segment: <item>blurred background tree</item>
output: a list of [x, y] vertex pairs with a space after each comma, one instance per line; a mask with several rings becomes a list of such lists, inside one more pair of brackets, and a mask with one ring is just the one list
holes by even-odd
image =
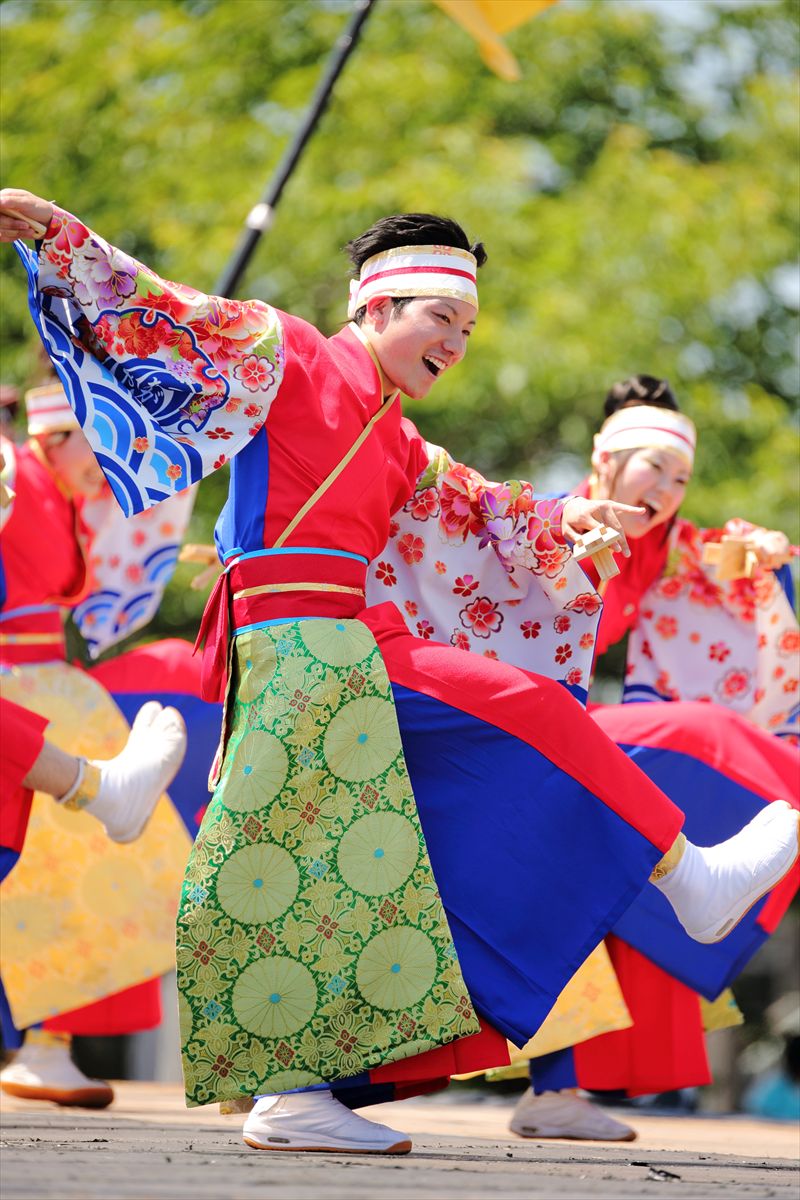
[[[379, 0], [323, 121], [283, 197], [273, 228], [261, 244], [239, 293], [266, 298], [333, 333], [344, 317], [347, 269], [339, 247], [386, 212], [419, 209], [451, 213], [490, 250], [481, 285], [482, 313], [466, 366], [443, 379], [427, 402], [407, 408], [426, 436], [494, 478], [524, 475], [544, 490], [569, 487], [583, 475], [606, 388], [616, 379], [640, 371], [667, 376], [702, 432], [696, 474], [684, 511], [706, 525], [738, 513], [798, 536], [797, 344], [798, 133], [796, 0], [566, 0], [506, 38], [523, 70], [522, 82], [507, 84], [486, 71], [470, 38], [426, 0]], [[5, 0], [1, 6], [3, 182], [50, 196], [167, 277], [210, 290], [234, 246], [242, 223], [297, 125], [328, 53], [350, 14], [346, 0]], [[38, 370], [22, 280], [10, 249], [2, 250], [2, 382], [28, 383]], [[188, 568], [179, 568], [152, 633], [193, 633], [204, 598], [187, 590]], [[190, 538], [209, 541], [226, 482], [218, 476], [203, 484]]]

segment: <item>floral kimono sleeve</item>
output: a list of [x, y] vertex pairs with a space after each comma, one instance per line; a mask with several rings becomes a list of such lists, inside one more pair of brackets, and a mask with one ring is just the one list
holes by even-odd
[[258, 301], [242, 302], [207, 296], [188, 287], [163, 280], [150, 269], [109, 244], [68, 213], [57, 209], [36, 254], [16, 243], [28, 276], [31, 313], [72, 405], [116, 497], [127, 516], [139, 512], [185, 488], [220, 467], [247, 444], [263, 425], [282, 381], [284, 356], [281, 320], [276, 310]]
[[564, 499], [536, 496], [530, 483], [519, 481], [492, 483], [472, 469], [454, 462], [444, 450], [428, 445], [428, 464], [418, 479], [414, 493], [392, 520], [389, 543], [370, 567], [366, 597], [371, 604], [394, 599], [414, 634], [494, 657], [565, 682], [583, 699], [588, 684], [601, 600], [575, 560], [561, 530]]
[[713, 567], [703, 563], [703, 545], [726, 534], [743, 537], [755, 527], [738, 519], [729, 521], [723, 529], [699, 529], [687, 520], [678, 519], [671, 533], [666, 568], [642, 599], [637, 623], [629, 640], [624, 701], [671, 700], [699, 700], [727, 705], [769, 731], [794, 738], [797, 734], [800, 685], [800, 633], [795, 615], [775, 572], [757, 567], [752, 577], [720, 582]]
[[147, 625], [158, 610], [164, 590], [172, 576], [197, 494], [197, 487], [178, 492], [155, 507], [126, 518], [107, 488], [98, 498], [84, 501], [81, 507], [81, 523], [88, 540], [87, 555], [91, 579], [89, 592], [72, 611], [73, 622], [86, 641], [90, 657], [94, 659], [119, 641]]

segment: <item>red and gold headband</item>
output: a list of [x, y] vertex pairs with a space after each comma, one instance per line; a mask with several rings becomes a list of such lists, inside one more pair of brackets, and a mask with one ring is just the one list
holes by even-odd
[[476, 279], [477, 263], [474, 255], [468, 251], [448, 246], [429, 245], [397, 247], [373, 256], [362, 264], [359, 279], [351, 280], [348, 317], [352, 318], [369, 299], [378, 296], [397, 298], [408, 297], [451, 297], [465, 302], [478, 310], [478, 301]]

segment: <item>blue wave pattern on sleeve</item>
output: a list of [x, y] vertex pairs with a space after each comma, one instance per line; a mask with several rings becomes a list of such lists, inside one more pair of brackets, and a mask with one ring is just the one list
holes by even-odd
[[[69, 218], [68, 252], [43, 243], [37, 255], [20, 242], [14, 243], [28, 277], [30, 310], [38, 332], [124, 515], [132, 516], [184, 490], [225, 465], [259, 434], [282, 383], [284, 364], [283, 330], [279, 312], [267, 304], [207, 296], [161, 278], [81, 225], [75, 218]], [[126, 280], [131, 290], [97, 288], [98, 265]]]
[[[200, 480], [204, 473], [202, 455], [194, 448], [176, 440], [161, 429], [146, 407], [152, 402], [168, 421], [165, 406], [177, 412], [174, 400], [175, 394], [188, 395], [185, 385], [166, 371], [154, 371], [152, 362], [133, 359], [113, 373], [78, 345], [75, 310], [66, 299], [40, 292], [37, 255], [19, 242], [14, 244], [25, 268], [29, 283], [29, 306], [36, 328], [62, 382], [71, 405], [88, 438], [120, 506], [128, 517], [141, 511]], [[144, 465], [144, 455], [134, 447], [137, 438], [146, 438], [152, 448], [149, 471]], [[130, 383], [136, 383], [140, 403], [130, 397]], [[166, 388], [173, 390], [173, 404], [165, 405]]]

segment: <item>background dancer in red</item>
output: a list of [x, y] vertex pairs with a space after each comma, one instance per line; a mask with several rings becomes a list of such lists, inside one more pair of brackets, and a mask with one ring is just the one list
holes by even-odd
[[[20, 1030], [33, 1026], [12, 1063], [0, 1074], [0, 1087], [17, 1095], [66, 1103], [108, 1104], [114, 1095], [108, 1085], [87, 1079], [70, 1060], [71, 1034], [111, 1035], [153, 1027], [161, 1017], [158, 975], [172, 966], [168, 910], [187, 842], [176, 813], [159, 798], [181, 764], [187, 740], [178, 711], [154, 701], [142, 705], [130, 729], [105, 691], [80, 670], [64, 663], [63, 612], [87, 595], [94, 581], [88, 563], [93, 539], [83, 517], [85, 506], [106, 485], [58, 383], [27, 394], [29, 441], [20, 448], [4, 440], [5, 479], [13, 499], [3, 510], [1, 542], [4, 587], [0, 615], [0, 688], [4, 702], [3, 742], [13, 803], [4, 812], [3, 844], [8, 865], [16, 864], [0, 891], [4, 984], [1, 1007], [5, 1048], [20, 1046]], [[134, 916], [150, 883], [168, 911], [153, 930], [153, 954], [134, 924], [121, 927]], [[38, 748], [34, 726], [47, 727], [47, 742]], [[165, 852], [178, 864], [157, 866]], [[12, 731], [23, 724], [19, 742]], [[30, 793], [44, 784], [35, 801]], [[140, 838], [136, 848], [121, 848]]]

